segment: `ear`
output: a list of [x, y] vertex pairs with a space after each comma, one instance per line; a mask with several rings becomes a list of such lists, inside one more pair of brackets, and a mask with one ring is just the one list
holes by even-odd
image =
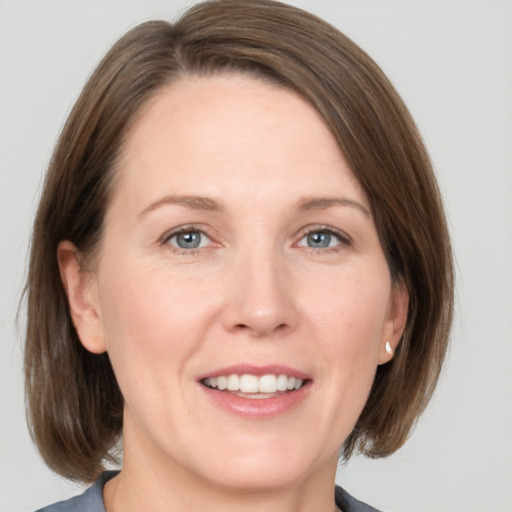
[[397, 348], [405, 328], [408, 314], [409, 298], [409, 294], [403, 279], [399, 279], [393, 286], [391, 291], [390, 304], [388, 314], [383, 331], [383, 335], [379, 349], [379, 364], [383, 364], [388, 362], [392, 359]]
[[91, 352], [99, 354], [106, 351], [106, 346], [97, 296], [96, 283], [93, 275], [82, 268], [80, 264], [80, 254], [77, 248], [69, 241], [61, 241], [57, 249], [57, 258], [62, 282], [68, 298], [71, 317], [82, 345]]

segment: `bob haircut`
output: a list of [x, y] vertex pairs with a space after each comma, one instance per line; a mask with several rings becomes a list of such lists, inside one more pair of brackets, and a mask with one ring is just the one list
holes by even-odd
[[378, 368], [367, 404], [341, 451], [345, 459], [358, 451], [370, 457], [383, 457], [395, 452], [406, 440], [413, 424], [429, 402], [439, 376], [447, 346], [453, 306], [453, 268], [450, 244], [441, 198], [426, 150], [407, 109], [382, 71], [361, 49], [331, 25], [302, 10], [270, 0], [215, 0], [194, 5], [174, 25], [164, 21], [147, 21], [128, 32], [109, 51], [89, 79], [68, 118], [51, 159], [34, 225], [26, 292], [28, 312], [25, 353], [26, 400], [31, 433], [47, 465], [57, 473], [74, 480], [93, 481], [103, 469], [105, 461], [116, 461], [115, 448], [122, 435], [123, 399], [107, 354], [93, 355], [81, 345], [71, 319], [66, 294], [60, 278], [56, 252], [59, 241], [69, 240], [77, 247], [86, 271], [101, 243], [103, 222], [116, 176], [118, 159], [126, 134], [141, 107], [162, 88], [184, 77], [231, 73], [241, 73], [291, 89], [319, 112], [370, 201], [372, 213], [393, 281], [404, 281], [410, 297], [406, 327], [393, 361]]

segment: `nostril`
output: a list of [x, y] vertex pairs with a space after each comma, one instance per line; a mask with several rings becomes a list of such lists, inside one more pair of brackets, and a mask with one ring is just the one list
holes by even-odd
[[252, 327], [249, 325], [241, 323], [234, 325], [233, 330], [240, 332], [249, 331], [254, 332], [255, 335], [259, 337], [268, 335], [274, 333], [282, 333], [286, 331], [289, 327], [287, 323], [282, 323], [272, 328], [262, 327], [264, 326], [258, 326], [258, 328]]

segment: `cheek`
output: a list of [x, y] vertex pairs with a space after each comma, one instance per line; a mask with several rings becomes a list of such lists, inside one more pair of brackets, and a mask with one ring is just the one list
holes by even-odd
[[104, 286], [99, 289], [102, 315], [102, 322], [106, 339], [107, 349], [117, 374], [129, 371], [142, 372], [145, 368], [150, 370], [171, 363], [177, 366], [197, 348], [196, 343], [203, 324], [197, 320], [205, 318], [208, 300], [198, 293], [198, 285], [190, 282], [182, 283], [175, 277], [168, 276], [151, 268], [145, 269], [128, 265], [123, 266], [119, 261], [117, 265], [105, 270]]
[[[333, 436], [338, 432], [347, 435], [353, 427], [369, 395], [379, 360], [379, 351], [387, 315], [391, 281], [381, 277], [386, 276], [386, 272], [362, 278], [345, 276], [335, 282], [344, 284], [324, 288], [324, 293], [317, 295], [316, 300], [309, 300], [305, 308], [313, 314], [311, 336], [315, 336], [319, 356], [317, 362], [318, 374], [327, 392], [326, 399], [334, 405], [327, 413], [328, 419], [324, 423], [333, 426]], [[345, 411], [341, 416], [339, 410]]]
[[189, 287], [153, 270], [121, 265], [118, 259], [118, 266], [111, 268], [107, 279], [103, 280], [104, 286], [99, 290], [103, 315], [102, 319], [108, 352], [120, 389], [132, 414], [142, 425], [148, 417], [163, 422], [170, 421], [164, 414], [167, 400], [178, 400], [178, 395], [184, 395], [186, 391], [180, 388], [188, 361], [200, 350], [204, 327], [203, 318], [204, 308], [194, 286]]
[[[321, 435], [328, 440], [333, 451], [337, 450], [352, 430], [368, 398], [377, 368], [380, 342], [385, 321], [391, 283], [379, 273], [363, 276], [341, 272], [334, 278], [323, 281], [324, 287], [318, 279], [314, 288], [310, 286], [309, 293], [303, 296], [302, 311], [308, 312], [307, 337], [316, 348], [314, 358], [316, 382], [322, 398], [315, 413], [316, 423], [314, 436]], [[305, 432], [306, 440], [311, 433]]]
[[389, 300], [391, 288], [390, 280], [383, 278], [381, 273], [373, 276], [362, 278], [344, 275], [338, 279], [334, 278], [329, 281], [336, 285], [325, 283], [324, 288], [316, 286], [316, 292], [307, 294], [307, 302], [303, 307], [313, 321], [320, 333], [319, 339], [324, 343], [327, 349], [333, 352], [343, 352], [368, 356], [368, 352], [378, 349], [388, 312]]

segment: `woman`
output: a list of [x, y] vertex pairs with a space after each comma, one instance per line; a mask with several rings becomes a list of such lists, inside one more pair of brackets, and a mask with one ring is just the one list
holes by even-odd
[[[265, 0], [220, 0], [194, 6], [175, 24], [151, 21], [130, 31], [107, 54], [89, 80], [68, 119], [53, 156], [35, 223], [28, 283], [28, 322], [26, 348], [26, 383], [32, 434], [49, 467], [67, 478], [96, 483], [84, 495], [46, 510], [210, 510], [349, 511], [374, 510], [333, 486], [338, 458], [360, 452], [374, 458], [389, 455], [400, 447], [432, 394], [445, 354], [452, 309], [452, 269], [450, 247], [440, 196], [426, 153], [408, 112], [379, 68], [359, 48], [327, 23], [293, 7]], [[123, 463], [120, 473], [104, 472], [105, 462], [113, 460], [122, 438]]]

